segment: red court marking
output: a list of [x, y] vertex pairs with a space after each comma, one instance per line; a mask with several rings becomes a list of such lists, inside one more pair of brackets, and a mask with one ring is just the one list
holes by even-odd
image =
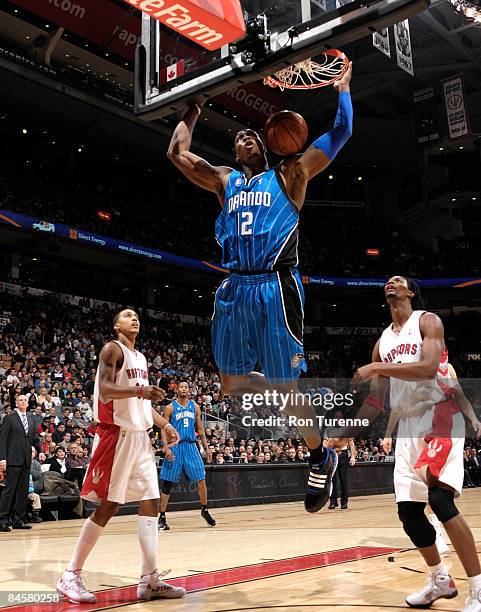
[[[356, 547], [249, 565], [241, 567], [212, 571], [201, 574], [176, 578], [166, 581], [171, 585], [184, 587], [188, 593], [216, 588], [264, 578], [268, 578], [290, 573], [313, 569], [385, 555], [400, 550], [397, 548], [356, 546]], [[125, 587], [120, 587], [96, 592], [97, 602], [91, 605], [81, 604], [73, 604], [63, 601], [56, 604], [44, 604], [22, 605], [0, 608], [1, 612], [82, 612], [91, 612], [110, 607], [132, 604], [137, 602], [136, 591], [136, 585]]]

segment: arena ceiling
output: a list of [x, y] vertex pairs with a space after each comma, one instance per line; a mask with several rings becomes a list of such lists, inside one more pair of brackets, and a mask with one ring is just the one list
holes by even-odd
[[[414, 59], [415, 79], [397, 67], [394, 60], [386, 57], [373, 47], [371, 39], [367, 38], [350, 45], [345, 50], [355, 62], [355, 76], [353, 80], [353, 96], [356, 102], [358, 113], [364, 116], [387, 118], [403, 118], [413, 113], [412, 92], [461, 72], [465, 76], [468, 95], [481, 90], [481, 25], [477, 26], [458, 14], [447, 0], [435, 0], [431, 9], [410, 20]], [[128, 93], [133, 90], [133, 60], [110, 52], [106, 53], [105, 48], [66, 30], [52, 54], [52, 63], [92, 75]], [[35, 43], [39, 37], [50, 35], [56, 26], [12, 3], [7, 1], [4, 10], [0, 11], [0, 41], [13, 43], [16, 47], [33, 56], [36, 52]], [[335, 97], [331, 91], [324, 90], [318, 93], [306, 92], [292, 92], [283, 94], [289, 96], [289, 105], [304, 114], [308, 119], [319, 120], [321, 111], [323, 120], [325, 113], [331, 114], [331, 106], [335, 104]], [[215, 113], [215, 130], [237, 129], [239, 122]], [[111, 5], [124, 9], [128, 20], [128, 14], [137, 11], [120, 0], [98, 0], [98, 7]], [[207, 117], [207, 123], [214, 122], [214, 118]]]

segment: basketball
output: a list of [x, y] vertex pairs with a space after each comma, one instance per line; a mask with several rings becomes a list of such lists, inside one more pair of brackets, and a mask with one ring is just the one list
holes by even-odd
[[295, 154], [302, 150], [307, 141], [308, 133], [308, 127], [303, 117], [296, 112], [285, 110], [276, 113], [270, 116], [265, 125], [264, 132], [267, 145], [270, 150], [275, 154], [284, 156]]

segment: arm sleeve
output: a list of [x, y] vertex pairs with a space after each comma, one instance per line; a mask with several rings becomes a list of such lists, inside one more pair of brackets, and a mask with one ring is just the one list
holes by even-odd
[[353, 120], [353, 111], [350, 92], [341, 92], [339, 95], [339, 104], [333, 129], [323, 135], [313, 142], [314, 147], [324, 152], [327, 157], [332, 161], [336, 156], [352, 134]]

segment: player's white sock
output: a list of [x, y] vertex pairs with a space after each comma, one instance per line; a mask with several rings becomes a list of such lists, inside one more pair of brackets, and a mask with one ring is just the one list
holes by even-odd
[[433, 566], [429, 566], [429, 568], [433, 577], [434, 577], [439, 574], [444, 576], [448, 576], [449, 574], [448, 570], [447, 569], [443, 563], [441, 562], [440, 564]]
[[84, 523], [67, 568], [68, 571], [75, 571], [83, 568], [84, 563], [103, 531], [104, 527], [99, 526], [88, 517]]
[[141, 569], [141, 575], [144, 576], [150, 574], [152, 574], [157, 567], [157, 554], [158, 532], [158, 516], [154, 517], [150, 516], [138, 516], [138, 535], [141, 551], [142, 562]]
[[468, 577], [470, 589], [481, 589], [481, 573], [477, 575], [472, 577]]

